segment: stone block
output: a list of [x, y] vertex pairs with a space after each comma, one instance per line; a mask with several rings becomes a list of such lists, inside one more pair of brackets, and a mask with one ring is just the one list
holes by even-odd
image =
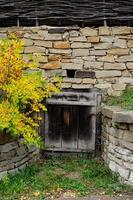
[[112, 31], [113, 35], [126, 35], [130, 34], [131, 28], [124, 26], [126, 27], [122, 26], [120, 27], [112, 27]]
[[[120, 57], [115, 60], [118, 62], [133, 62], [133, 54], [129, 54], [131, 55], [120, 56]], [[123, 51], [123, 53], [124, 53], [124, 52]]]
[[110, 49], [106, 52], [109, 54], [114, 55], [128, 55], [129, 53], [129, 49], [115, 48], [114, 49]]
[[25, 39], [24, 37], [23, 41], [26, 47], [27, 46], [32, 46], [33, 44], [33, 40], [31, 39]]
[[118, 146], [115, 148], [115, 152], [116, 152], [122, 155], [128, 156], [132, 154], [131, 151], [120, 146]]
[[48, 57], [44, 55], [41, 55], [39, 59], [39, 62], [43, 63], [47, 63], [48, 61]]
[[85, 61], [84, 66], [85, 69], [103, 69], [103, 62], [91, 62]]
[[54, 54], [63, 54], [63, 55], [67, 54], [67, 55], [71, 54], [72, 51], [69, 49], [49, 49], [49, 53]]
[[98, 31], [95, 29], [90, 28], [86, 27], [87, 28], [81, 28], [80, 31], [83, 36], [97, 36], [98, 35]]
[[74, 83], [78, 84], [82, 82], [82, 79], [80, 78], [65, 78], [64, 77], [63, 82], [68, 83]]
[[50, 41], [45, 41], [39, 40], [35, 40], [34, 43], [35, 46], [39, 46], [47, 48], [52, 48], [52, 42]]
[[82, 57], [83, 60], [88, 61], [95, 61], [95, 56], [85, 56], [87, 57]]
[[119, 107], [113, 106], [103, 106], [102, 109], [102, 114], [107, 117], [111, 119], [112, 119], [113, 115], [113, 113], [118, 112], [116, 111], [120, 111], [123, 110]]
[[128, 43], [127, 44], [129, 48], [132, 48], [133, 46], [133, 38], [132, 40], [128, 40]]
[[70, 32], [70, 37], [78, 37], [80, 35], [79, 31], [73, 30], [71, 31]]
[[44, 37], [39, 35], [40, 34], [28, 34], [28, 33], [24, 35], [24, 38], [26, 38], [34, 40], [44, 40]]
[[26, 153], [27, 151], [26, 146], [23, 145], [18, 148], [17, 149], [17, 153], [18, 155], [22, 155]]
[[63, 89], [67, 88], [71, 88], [72, 84], [70, 83], [62, 83], [62, 88], [65, 88]]
[[[49, 26], [48, 29], [48, 33], [54, 33], [52, 34], [57, 33], [63, 33], [67, 30], [66, 29], [65, 27], [53, 27]], [[46, 25], [46, 27], [47, 27], [47, 26]]]
[[62, 61], [60, 62], [65, 63], [71, 63], [71, 59], [69, 58], [64, 58], [60, 60]]
[[2, 39], [7, 38], [7, 34], [5, 33], [0, 33], [0, 39]]
[[131, 110], [128, 111], [124, 110], [125, 111], [121, 111], [114, 113], [112, 120], [115, 122], [120, 123], [127, 123], [132, 124], [133, 122], [133, 111]]
[[16, 142], [10, 142], [12, 143], [8, 143], [2, 146], [1, 151], [1, 152], [6, 153], [13, 151], [11, 150], [16, 150], [17, 147], [18, 149], [18, 143]]
[[125, 90], [126, 86], [126, 84], [118, 83], [114, 84], [112, 86], [114, 90], [118, 91]]
[[66, 31], [63, 35], [62, 37], [64, 41], [68, 41], [69, 39], [69, 35], [70, 37], [69, 32]]
[[119, 80], [120, 83], [133, 84], [133, 78], [131, 77], [120, 77]]
[[73, 57], [88, 56], [89, 54], [89, 49], [73, 49], [72, 54]]
[[129, 62], [131, 63], [127, 63], [126, 65], [129, 70], [133, 70], [133, 62]]
[[101, 27], [99, 27], [99, 35], [110, 35], [110, 28], [105, 26]]
[[103, 89], [103, 90], [111, 88], [111, 84], [110, 83], [106, 83], [102, 84], [98, 83], [100, 84], [96, 84], [95, 87], [99, 89]]
[[59, 49], [69, 49], [70, 47], [70, 43], [66, 41], [57, 41], [59, 42], [54, 42], [54, 48]]
[[116, 163], [114, 161], [110, 161], [109, 164], [109, 168], [114, 172], [116, 172]]
[[71, 44], [71, 48], [76, 49], [81, 49], [79, 48], [83, 49], [86, 49], [87, 47], [87, 49], [91, 47], [91, 43], [90, 43], [76, 42]]
[[60, 69], [61, 67], [61, 65], [59, 61], [53, 61], [49, 62], [45, 64], [42, 66], [40, 67], [43, 69], [52, 70], [56, 69]]
[[129, 130], [133, 132], [133, 124], [129, 124]]
[[122, 70], [126, 69], [126, 65], [123, 63], [104, 63], [104, 69], [107, 70], [112, 70], [110, 69], [115, 70], [113, 69], [118, 70]]
[[115, 62], [114, 56], [112, 55], [105, 55], [107, 56], [98, 57], [97, 60], [100, 61], [104, 62], [108, 62], [112, 63]]
[[91, 50], [90, 53], [90, 55], [95, 56], [105, 56], [106, 54], [106, 50]]
[[54, 61], [61, 61], [62, 56], [60, 55], [50, 55], [49, 54], [48, 59], [49, 62]]
[[57, 41], [60, 40], [58, 41], [62, 40], [62, 34], [58, 34], [54, 33], [56, 34], [45, 34], [44, 37], [46, 41]]
[[94, 48], [97, 50], [110, 49], [112, 47], [112, 43], [97, 43], [99, 44], [94, 44]]
[[126, 131], [124, 131], [123, 140], [126, 141], [133, 143], [133, 131], [124, 130]]
[[102, 71], [95, 71], [96, 75], [96, 78], [102, 78], [115, 77], [120, 77], [121, 75], [121, 71], [117, 70], [106, 70]]
[[6, 175], [7, 177], [7, 171], [3, 171], [5, 172], [0, 172], [0, 182]]
[[129, 182], [133, 184], [133, 170], [130, 174], [129, 178]]
[[[27, 27], [28, 29], [27, 28], [28, 32], [30, 29], [32, 33], [38, 33], [38, 32], [40, 29], [39, 25], [37, 28], [37, 26], [35, 27]], [[25, 28], [25, 27], [24, 26], [24, 28]]]
[[88, 78], [84, 78], [82, 82], [84, 84], [90, 84], [95, 85], [96, 83], [96, 79]]
[[108, 43], [112, 43], [114, 40], [114, 36], [101, 36], [100, 39], [101, 42]]
[[131, 77], [132, 76], [130, 72], [128, 72], [130, 71], [126, 69], [122, 71], [122, 77]]
[[123, 48], [125, 48], [126, 50], [127, 46], [127, 41], [123, 39], [115, 38], [115, 40], [113, 44], [114, 47]]
[[99, 36], [93, 36], [91, 37], [87, 37], [88, 42], [91, 43], [98, 43], [100, 39]]
[[117, 171], [120, 175], [121, 177], [127, 180], [129, 177], [130, 170], [125, 168], [125, 167], [117, 165]]
[[64, 69], [68, 69], [81, 70], [83, 65], [84, 64], [71, 63], [62, 63], [61, 65], [63, 70]]
[[72, 84], [72, 88], [75, 89], [88, 89], [93, 87], [92, 84]]
[[11, 174], [15, 175], [15, 174], [19, 172], [18, 168], [16, 168], [9, 170], [8, 173]]
[[82, 66], [84, 62], [82, 58], [76, 57], [78, 58], [73, 58], [72, 57], [71, 62], [77, 64], [82, 64]]
[[[131, 142], [126, 141], [122, 140], [120, 141], [120, 145], [121, 145], [126, 148], [132, 151], [133, 151], [133, 143]], [[131, 161], [133, 162], [132, 159]]]
[[24, 52], [25, 53], [45, 53], [46, 49], [44, 47], [32, 46], [27, 46], [29, 47], [25, 47]]
[[84, 36], [81, 36], [77, 37], [70, 37], [69, 41], [70, 40], [72, 42], [87, 42], [87, 38]]

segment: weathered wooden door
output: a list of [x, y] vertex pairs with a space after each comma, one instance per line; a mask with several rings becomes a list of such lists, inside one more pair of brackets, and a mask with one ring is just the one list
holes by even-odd
[[95, 149], [95, 145], [96, 119], [95, 107], [84, 106], [64, 105], [48, 105], [48, 114], [46, 115], [45, 122], [45, 143], [48, 150], [61, 151], [68, 151], [79, 152], [86, 151], [84, 152], [92, 151]]

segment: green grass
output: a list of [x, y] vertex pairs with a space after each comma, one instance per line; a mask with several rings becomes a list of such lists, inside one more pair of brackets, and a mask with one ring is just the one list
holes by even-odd
[[117, 105], [121, 107], [126, 109], [133, 110], [133, 88], [128, 88], [124, 91], [123, 91], [122, 95], [118, 97], [109, 97], [107, 101], [107, 104], [110, 105], [114, 105], [118, 106]]
[[[112, 174], [108, 168], [101, 160], [95, 159], [72, 159], [53, 159], [46, 161], [43, 163], [39, 163], [26, 168], [25, 170], [18, 174], [14, 176], [9, 176], [5, 177], [3, 181], [0, 182], [0, 199], [5, 200], [24, 200], [23, 196], [27, 200], [29, 199], [34, 200], [48, 200], [50, 196], [55, 196], [61, 192], [70, 191], [74, 192], [78, 195], [86, 195], [90, 193], [99, 193], [103, 192], [106, 194], [121, 193], [126, 192], [133, 192], [133, 188], [119, 183], [117, 174]], [[78, 175], [76, 178], [74, 174]]]

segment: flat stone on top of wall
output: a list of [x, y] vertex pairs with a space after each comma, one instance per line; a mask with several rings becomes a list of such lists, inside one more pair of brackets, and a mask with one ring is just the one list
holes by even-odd
[[85, 36], [97, 36], [98, 35], [98, 31], [96, 29], [88, 28], [81, 28], [80, 30], [82, 35]]
[[115, 35], [126, 35], [130, 34], [131, 28], [124, 26], [126, 27], [122, 26], [120, 27], [112, 27], [112, 33]]
[[133, 111], [121, 111], [114, 113], [114, 114], [112, 118], [113, 121], [119, 123], [133, 123]]
[[107, 117], [110, 118], [112, 118], [114, 113], [118, 111], [121, 111], [122, 109], [122, 108], [114, 106], [103, 106], [102, 109], [102, 114]]
[[110, 30], [109, 29], [111, 28], [107, 27], [103, 26], [104, 27], [99, 27], [99, 35], [110, 35]]

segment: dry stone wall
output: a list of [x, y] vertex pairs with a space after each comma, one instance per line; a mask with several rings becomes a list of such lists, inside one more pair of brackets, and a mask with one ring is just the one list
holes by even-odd
[[122, 108], [114, 107], [110, 107], [104, 106], [102, 109], [103, 118], [102, 131], [102, 141], [103, 153], [103, 157], [105, 161], [108, 165], [111, 170], [119, 174], [122, 182], [133, 185], [133, 111], [127, 111], [120, 109]]
[[6, 37], [9, 32], [15, 31], [21, 35], [25, 43], [24, 58], [25, 60], [29, 60], [29, 54], [33, 54], [33, 57], [37, 53], [41, 53], [40, 63], [40, 67], [43, 72], [48, 76], [52, 74], [58, 74], [64, 77], [63, 88], [71, 88], [75, 89], [90, 88], [94, 87], [106, 91], [108, 95], [119, 95], [125, 88], [127, 84], [133, 84], [133, 28], [127, 27], [105, 27], [93, 28], [65, 27], [58, 27], [41, 26], [37, 27], [27, 27], [19, 28], [15, 27], [11, 28], [0, 28], [0, 38]]
[[31, 147], [29, 147], [24, 144], [22, 139], [18, 140], [20, 141], [14, 141], [4, 144], [0, 144], [0, 180], [8, 174], [10, 174], [8, 173], [14, 174], [20, 171], [25, 168], [28, 164], [34, 161], [36, 157], [37, 151], [35, 148]]

